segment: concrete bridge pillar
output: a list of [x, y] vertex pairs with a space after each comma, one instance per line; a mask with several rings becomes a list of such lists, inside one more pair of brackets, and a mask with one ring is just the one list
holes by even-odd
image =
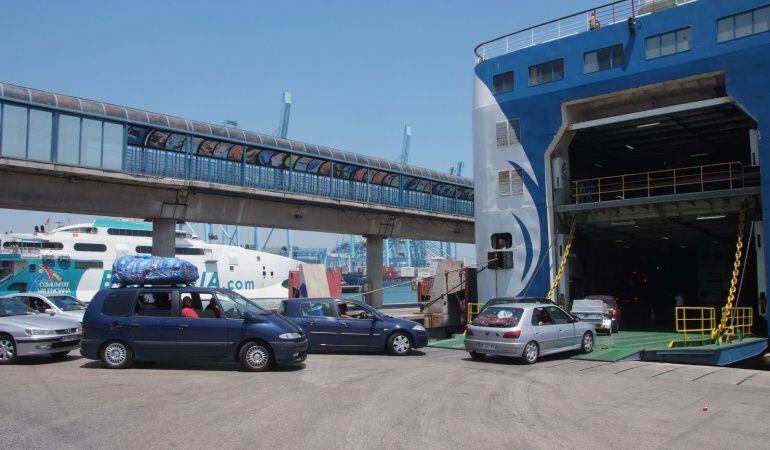
[[366, 235], [366, 262], [367, 260], [366, 278], [371, 284], [371, 289], [376, 291], [368, 296], [367, 303], [376, 308], [382, 307], [383, 303], [383, 292], [380, 290], [383, 286], [383, 236], [379, 235]]
[[160, 218], [152, 219], [152, 256], [171, 257], [175, 256], [176, 223], [175, 219]]

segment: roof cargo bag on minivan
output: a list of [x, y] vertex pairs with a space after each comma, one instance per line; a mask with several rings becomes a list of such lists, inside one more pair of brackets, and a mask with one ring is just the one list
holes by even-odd
[[181, 259], [173, 258], [156, 257], [148, 255], [140, 255], [136, 256], [125, 256], [115, 261], [113, 267], [112, 282], [121, 286], [134, 285], [155, 285], [182, 284], [186, 285], [195, 283], [199, 276], [197, 267], [191, 263]]

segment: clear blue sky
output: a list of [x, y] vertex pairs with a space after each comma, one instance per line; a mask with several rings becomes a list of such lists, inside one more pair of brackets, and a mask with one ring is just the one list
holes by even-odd
[[[599, 4], [600, 0], [476, 1], [469, 0], [369, 1], [354, 0], [298, 1], [135, 1], [127, 2], [59, 0], [39, 1], [11, 0], [4, 2], [0, 19], [0, 40], [3, 44], [0, 81], [215, 123], [232, 118], [247, 130], [271, 133], [277, 130], [282, 90], [292, 91], [293, 101], [289, 138], [391, 159], [399, 158], [403, 125], [412, 125], [411, 164], [446, 171], [458, 161], [465, 161], [464, 175], [472, 175], [471, 113], [474, 46], [485, 40]], [[0, 230], [25, 230], [47, 218], [81, 220], [82, 216], [0, 210]], [[334, 236], [296, 232], [295, 245], [332, 244]], [[462, 253], [472, 255], [468, 245]]]

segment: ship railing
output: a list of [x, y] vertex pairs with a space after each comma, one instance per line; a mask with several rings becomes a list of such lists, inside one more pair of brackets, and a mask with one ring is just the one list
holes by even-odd
[[697, 0], [622, 0], [606, 4], [541, 24], [481, 43], [474, 50], [478, 62], [536, 45], [548, 42], [622, 22], [626, 22], [631, 18], [639, 17], [673, 7], [692, 2]]
[[41, 254], [41, 249], [37, 248], [22, 247], [18, 246], [10, 245], [12, 246], [4, 247], [0, 248], [0, 255], [18, 255], [22, 257], [35, 258], [39, 258]]
[[739, 162], [722, 163], [626, 174], [573, 181], [572, 186], [571, 199], [574, 204], [592, 203], [667, 195], [674, 195], [741, 188], [758, 185], [758, 178], [755, 167], [745, 167]]

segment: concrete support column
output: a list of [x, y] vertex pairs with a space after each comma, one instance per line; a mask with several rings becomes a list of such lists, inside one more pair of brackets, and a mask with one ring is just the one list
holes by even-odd
[[[366, 278], [371, 284], [371, 289], [375, 290], [383, 288], [383, 237], [379, 235], [366, 235], [366, 255], [367, 267]], [[367, 299], [368, 304], [376, 308], [382, 307], [383, 303], [383, 292], [380, 290], [369, 295]]]
[[175, 257], [175, 244], [176, 234], [175, 236], [176, 223], [176, 219], [162, 219], [152, 219], [152, 256], [171, 257]]

